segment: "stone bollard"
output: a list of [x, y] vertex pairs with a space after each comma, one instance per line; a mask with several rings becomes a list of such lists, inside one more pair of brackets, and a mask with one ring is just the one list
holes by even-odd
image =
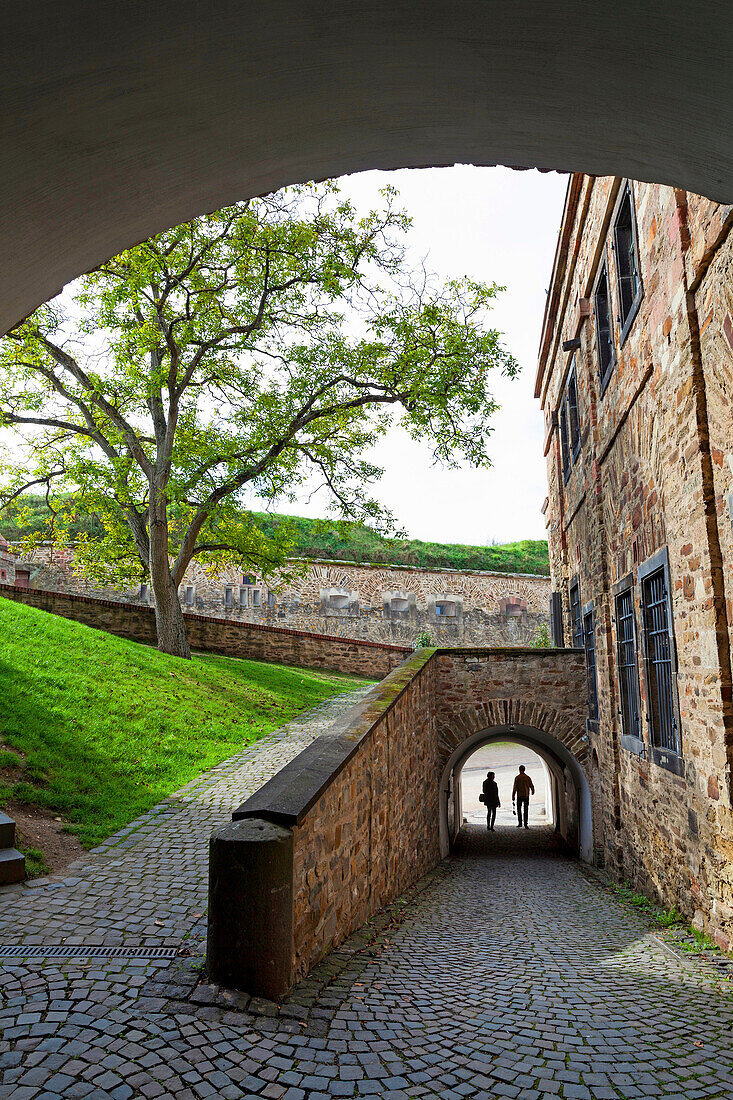
[[207, 968], [210, 980], [224, 986], [273, 1000], [281, 1000], [293, 985], [293, 832], [259, 817], [230, 822], [214, 832], [210, 839]]

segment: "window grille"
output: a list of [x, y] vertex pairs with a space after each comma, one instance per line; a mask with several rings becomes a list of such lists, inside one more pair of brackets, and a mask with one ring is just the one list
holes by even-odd
[[584, 643], [583, 638], [583, 625], [581, 612], [579, 582], [576, 580], [570, 584], [569, 593], [572, 645], [575, 648], [583, 648]]
[[252, 589], [252, 607], [261, 607], [261, 589]]
[[621, 341], [625, 338], [641, 299], [642, 289], [633, 203], [630, 183], [625, 188], [614, 226], [614, 247], [618, 287], [619, 320], [621, 328]]
[[645, 661], [648, 703], [648, 716], [652, 746], [680, 755], [681, 750], [674, 701], [675, 686], [674, 647], [671, 631], [668, 592], [664, 567], [660, 567], [643, 579], [641, 588], [645, 646]]
[[594, 720], [598, 718], [599, 711], [598, 704], [596, 661], [594, 611], [590, 610], [584, 615], [584, 643], [586, 663], [587, 695], [589, 717]]
[[577, 459], [580, 449], [580, 431], [575, 367], [573, 362], [568, 380], [566, 394], [568, 418], [569, 442], [573, 460]]
[[640, 738], [640, 729], [638, 703], [638, 676], [633, 606], [633, 590], [629, 588], [615, 596], [616, 622], [617, 658], [622, 729], [626, 736]]
[[560, 411], [560, 428], [561, 450], [563, 476], [566, 481], [570, 472], [570, 454], [568, 424], [567, 405], [565, 400], [563, 400]]
[[234, 602], [233, 593], [233, 588], [230, 586], [226, 586], [224, 592], [224, 603], [227, 608], [232, 607]]
[[599, 276], [594, 297], [596, 340], [599, 363], [599, 372], [601, 392], [606, 388], [614, 362], [613, 336], [611, 322], [611, 311], [607, 265], [604, 260]]
[[551, 592], [550, 601], [550, 618], [552, 643], [554, 647], [564, 648], [564, 635], [562, 605], [562, 595], [560, 591]]

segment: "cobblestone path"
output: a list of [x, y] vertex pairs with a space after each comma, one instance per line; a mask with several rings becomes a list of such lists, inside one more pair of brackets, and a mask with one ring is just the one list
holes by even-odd
[[[560, 1097], [634, 1100], [638, 1097], [733, 1098], [733, 1000], [721, 994], [700, 967], [688, 966], [667, 951], [636, 916], [558, 853], [549, 829], [504, 829], [492, 835], [470, 826], [457, 854], [324, 962], [283, 1006], [253, 1001], [200, 984], [196, 957], [160, 963], [111, 960], [18, 960], [5, 964], [0, 981], [0, 1096], [21, 1100], [62, 1097], [269, 1098], [276, 1100], [328, 1100], [333, 1097], [426, 1098]], [[65, 882], [0, 895], [2, 942], [169, 944], [198, 944], [205, 886], [205, 851], [208, 832], [245, 794], [302, 747], [314, 730], [296, 722], [287, 733], [221, 766], [172, 802], [176, 808], [154, 811], [126, 836], [98, 851]]]

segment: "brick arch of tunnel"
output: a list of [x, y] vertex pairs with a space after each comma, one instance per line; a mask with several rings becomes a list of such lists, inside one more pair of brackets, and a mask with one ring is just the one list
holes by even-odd
[[[547, 767], [550, 779], [550, 789], [556, 829], [571, 850], [585, 862], [592, 862], [594, 850], [594, 812], [592, 787], [582, 761], [553, 735], [541, 728], [517, 724], [495, 726], [479, 730], [457, 746], [443, 767], [440, 785], [440, 840], [441, 856], [446, 857], [462, 825], [461, 772], [466, 762], [478, 749], [496, 742], [510, 742], [529, 748], [538, 755]], [[583, 752], [582, 759], [587, 764], [587, 752]]]

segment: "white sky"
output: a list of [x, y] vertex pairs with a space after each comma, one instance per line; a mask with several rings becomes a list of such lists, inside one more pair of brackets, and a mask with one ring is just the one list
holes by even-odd
[[[464, 276], [508, 287], [496, 300], [490, 323], [506, 336], [504, 342], [520, 364], [521, 374], [515, 381], [496, 376], [495, 395], [502, 408], [495, 415], [491, 444], [492, 468], [447, 470], [432, 466], [431, 452], [396, 429], [380, 444], [375, 460], [386, 472], [372, 490], [373, 495], [387, 506], [410, 537], [434, 541], [481, 544], [547, 537], [541, 509], [547, 491], [541, 414], [533, 393], [540, 332], [567, 182], [564, 174], [466, 166], [448, 168], [365, 173], [340, 180], [343, 191], [359, 209], [379, 204], [378, 190], [391, 182], [400, 193], [401, 203], [414, 220], [409, 242], [415, 263], [427, 256], [427, 266], [443, 279]], [[286, 506], [283, 511], [310, 516], [327, 514], [326, 499], [320, 497]]]

